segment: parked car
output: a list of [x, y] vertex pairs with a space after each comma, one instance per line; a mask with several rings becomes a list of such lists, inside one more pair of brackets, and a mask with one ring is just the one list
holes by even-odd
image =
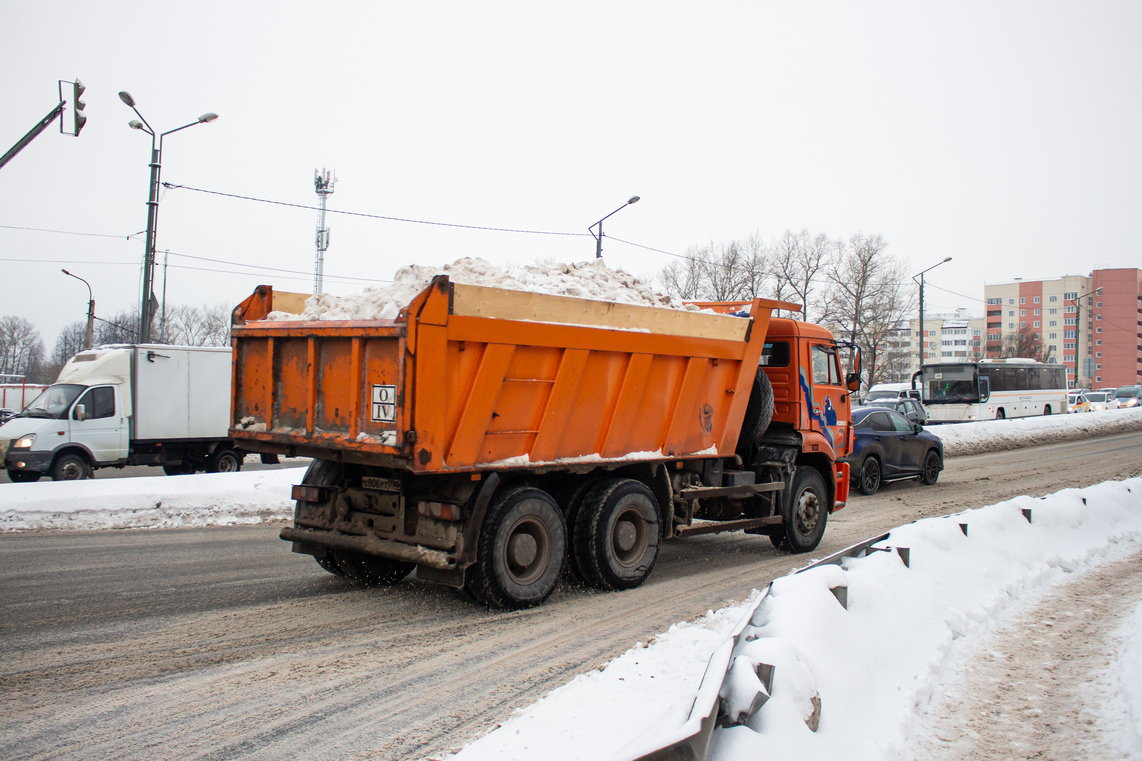
[[1101, 411], [1118, 409], [1119, 405], [1118, 401], [1113, 393], [1104, 391], [1094, 391], [1086, 393], [1086, 397], [1091, 411]]
[[854, 444], [852, 452], [845, 460], [850, 466], [854, 486], [863, 494], [874, 494], [885, 481], [917, 478], [925, 485], [935, 484], [943, 467], [943, 448], [941, 440], [918, 423], [912, 423], [899, 413], [893, 410], [870, 406], [853, 408], [852, 413], [854, 428]]
[[1114, 396], [1118, 401], [1120, 408], [1132, 408], [1142, 405], [1142, 386], [1134, 385], [1120, 387], [1114, 392]]
[[928, 421], [927, 411], [919, 401], [911, 398], [902, 398], [898, 399], [884, 399], [866, 402], [867, 407], [880, 407], [894, 410], [902, 414], [910, 422], [925, 425]]
[[864, 398], [864, 403], [889, 399], [898, 399], [907, 398], [920, 399], [920, 393], [919, 389], [913, 389], [909, 383], [885, 383], [883, 384], [875, 384], [870, 387]]
[[1070, 391], [1068, 394], [1068, 411], [1071, 413], [1079, 413], [1091, 411], [1090, 404], [1086, 396], [1086, 392], [1080, 391]]

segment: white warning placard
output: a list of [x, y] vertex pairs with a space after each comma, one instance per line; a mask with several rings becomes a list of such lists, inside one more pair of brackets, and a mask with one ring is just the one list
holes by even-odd
[[376, 422], [395, 422], [396, 412], [396, 385], [386, 385], [374, 384], [371, 388], [372, 393], [371, 406], [371, 421]]

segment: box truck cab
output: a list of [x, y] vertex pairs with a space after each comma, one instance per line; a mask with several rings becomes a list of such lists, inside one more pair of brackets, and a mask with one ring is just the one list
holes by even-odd
[[242, 456], [227, 436], [231, 369], [229, 348], [146, 345], [103, 346], [77, 354], [65, 365], [56, 383], [46, 389], [19, 414], [0, 427], [0, 455], [12, 481], [29, 482], [49, 474], [55, 481], [89, 478], [95, 468], [134, 465], [162, 466], [167, 474], [192, 473], [197, 470], [230, 471], [239, 470]]

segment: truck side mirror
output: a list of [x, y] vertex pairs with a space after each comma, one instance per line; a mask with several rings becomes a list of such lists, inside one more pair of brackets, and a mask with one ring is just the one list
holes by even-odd
[[852, 392], [857, 392], [860, 388], [860, 376], [859, 372], [851, 372], [846, 375], [846, 388]]
[[74, 409], [73, 418], [79, 421], [83, 421], [87, 419], [86, 409], [84, 404], [78, 404]]

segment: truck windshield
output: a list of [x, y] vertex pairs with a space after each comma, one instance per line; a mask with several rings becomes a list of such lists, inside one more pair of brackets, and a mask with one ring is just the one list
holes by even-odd
[[976, 378], [976, 368], [971, 363], [959, 366], [937, 365], [924, 367], [921, 373], [921, 383], [925, 393], [925, 403], [931, 404], [952, 403], [979, 403], [979, 393]]
[[30, 403], [20, 415], [22, 417], [61, 419], [65, 418], [73, 402], [86, 387], [78, 384], [58, 384], [50, 387], [43, 392]]

